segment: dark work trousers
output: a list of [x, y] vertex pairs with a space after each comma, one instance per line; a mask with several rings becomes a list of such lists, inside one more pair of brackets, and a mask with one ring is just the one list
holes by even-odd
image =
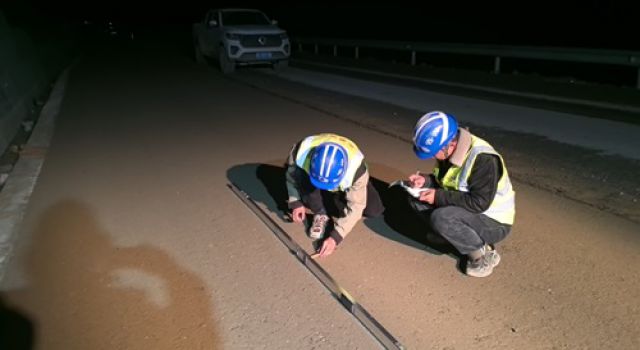
[[[312, 185], [307, 176], [306, 177], [301, 180], [301, 188], [299, 189], [302, 201], [306, 207], [310, 209], [315, 214], [326, 214], [333, 217], [340, 217], [344, 216], [344, 210], [346, 206], [346, 193], [341, 191], [332, 192], [319, 189]], [[384, 211], [384, 207], [379, 194], [370, 180], [367, 185], [367, 197], [366, 206], [363, 212], [363, 216], [372, 218], [381, 216]]]
[[436, 208], [432, 208], [429, 204], [421, 202], [410, 196], [408, 198], [410, 205], [417, 213], [428, 225], [432, 232], [444, 238], [450, 243], [462, 254], [468, 254], [481, 248], [486, 244], [494, 244], [504, 239], [510, 232], [512, 226], [503, 224], [485, 215], [478, 213], [473, 213], [463, 208], [455, 206], [448, 206]]

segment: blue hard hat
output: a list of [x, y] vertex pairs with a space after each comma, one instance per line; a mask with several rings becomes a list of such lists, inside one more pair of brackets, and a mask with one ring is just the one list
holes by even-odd
[[348, 159], [346, 150], [339, 144], [331, 142], [325, 142], [314, 148], [310, 166], [310, 178], [311, 182], [314, 186], [323, 190], [332, 190], [338, 187], [345, 175], [347, 169]]
[[439, 111], [432, 111], [422, 116], [415, 125], [413, 141], [414, 143], [413, 149], [417, 156], [421, 159], [433, 158], [437, 152], [441, 150], [456, 136], [458, 129], [458, 123], [452, 115]]

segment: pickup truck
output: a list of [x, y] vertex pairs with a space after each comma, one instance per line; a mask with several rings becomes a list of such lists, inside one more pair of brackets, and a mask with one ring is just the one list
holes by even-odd
[[221, 71], [226, 74], [232, 73], [238, 65], [269, 64], [276, 69], [281, 69], [287, 67], [291, 48], [287, 32], [277, 26], [277, 21], [269, 19], [263, 12], [253, 9], [215, 9], [208, 11], [203, 21], [194, 24], [192, 28], [195, 58], [198, 63], [205, 63], [207, 58], [217, 59]]

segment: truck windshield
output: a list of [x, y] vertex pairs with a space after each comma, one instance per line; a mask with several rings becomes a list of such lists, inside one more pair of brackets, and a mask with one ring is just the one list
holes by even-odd
[[222, 21], [223, 25], [227, 26], [240, 25], [267, 25], [271, 24], [264, 14], [260, 12], [252, 11], [232, 11], [228, 12], [222, 12]]

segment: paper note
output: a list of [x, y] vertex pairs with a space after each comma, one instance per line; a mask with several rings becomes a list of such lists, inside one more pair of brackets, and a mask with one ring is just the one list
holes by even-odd
[[410, 186], [409, 186], [407, 182], [402, 180], [397, 180], [390, 184], [389, 187], [394, 186], [399, 186], [401, 187], [405, 190], [411, 195], [416, 198], [419, 198], [421, 193], [425, 191], [430, 190], [430, 188], [414, 188]]

